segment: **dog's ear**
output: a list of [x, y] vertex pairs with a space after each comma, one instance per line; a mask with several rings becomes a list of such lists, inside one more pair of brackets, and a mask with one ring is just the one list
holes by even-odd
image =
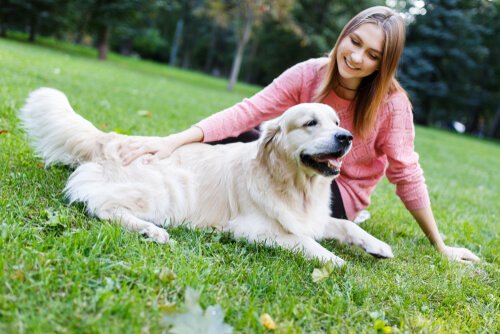
[[279, 117], [278, 119], [274, 119], [266, 122], [261, 125], [262, 129], [262, 132], [260, 140], [261, 140], [261, 147], [265, 148], [266, 147], [270, 144], [281, 131], [281, 128], [279, 122]]

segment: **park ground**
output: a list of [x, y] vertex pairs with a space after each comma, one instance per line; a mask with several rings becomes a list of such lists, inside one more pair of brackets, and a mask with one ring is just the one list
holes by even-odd
[[344, 268], [330, 271], [320, 280], [313, 279], [312, 271], [321, 267], [318, 262], [305, 260], [298, 254], [247, 243], [210, 230], [195, 231], [180, 227], [169, 231], [176, 244], [172, 246], [156, 244], [113, 224], [88, 217], [83, 206], [66, 204], [62, 191], [70, 170], [62, 165], [45, 168], [30, 148], [15, 115], [31, 90], [45, 85], [65, 91], [76, 110], [103, 130], [132, 134], [167, 134], [181, 129], [256, 92], [260, 87], [238, 84], [232, 93], [225, 91], [226, 81], [154, 63], [112, 55], [106, 62], [97, 61], [93, 50], [55, 43], [49, 40], [34, 45], [0, 38], [0, 333], [157, 333], [167, 330], [161, 319], [185, 308], [185, 291], [190, 287], [201, 293], [199, 303], [204, 308], [218, 303], [224, 311], [226, 323], [233, 327], [235, 333], [269, 333], [259, 318], [267, 312], [274, 321], [277, 333], [373, 333], [384, 331], [410, 333], [499, 333], [499, 259], [500, 147], [498, 143], [428, 128], [416, 127], [416, 149], [420, 155], [439, 228], [447, 244], [469, 248], [483, 260], [473, 265], [450, 262], [433, 248], [394, 194], [394, 187], [385, 180], [376, 188], [370, 208], [372, 218], [362, 227], [392, 246], [396, 257], [390, 260], [377, 260], [352, 247], [332, 242], [322, 243], [349, 262]]

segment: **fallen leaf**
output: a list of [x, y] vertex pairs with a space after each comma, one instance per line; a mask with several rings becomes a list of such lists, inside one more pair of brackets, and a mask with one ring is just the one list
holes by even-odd
[[374, 322], [374, 329], [377, 330], [383, 330], [383, 329], [386, 325], [385, 321], [379, 319]]
[[187, 288], [185, 295], [185, 299], [186, 311], [182, 313], [175, 313], [167, 315], [163, 318], [163, 323], [171, 326], [166, 333], [179, 334], [193, 333], [216, 334], [232, 334], [232, 327], [229, 325], [224, 323], [224, 312], [219, 305], [214, 305], [207, 307], [205, 311], [204, 311], [199, 304], [199, 299], [200, 293], [191, 288]]
[[159, 309], [162, 313], [171, 314], [177, 312], [177, 305], [174, 303], [165, 303], [159, 305]]
[[175, 280], [177, 277], [173, 270], [165, 267], [160, 270], [159, 271], [157, 274], [160, 281], [165, 283], [169, 283]]
[[9, 131], [4, 129], [0, 129], [0, 134], [5, 134], [9, 132]]
[[265, 313], [260, 316], [260, 322], [266, 329], [271, 330], [275, 330], [276, 328], [276, 324], [268, 313]]
[[326, 279], [331, 275], [335, 268], [333, 263], [332, 262], [328, 262], [321, 268], [315, 268], [312, 273], [312, 278], [313, 282], [317, 283]]
[[15, 280], [21, 281], [25, 281], [25, 276], [24, 272], [20, 271], [21, 270], [16, 270], [11, 276], [12, 279]]
[[151, 118], [153, 115], [153, 113], [149, 111], [145, 110], [140, 110], [137, 112], [137, 116], [138, 115], [142, 117], [146, 117]]
[[384, 326], [382, 329], [383, 333], [388, 334], [392, 333], [392, 329], [394, 329], [390, 326]]

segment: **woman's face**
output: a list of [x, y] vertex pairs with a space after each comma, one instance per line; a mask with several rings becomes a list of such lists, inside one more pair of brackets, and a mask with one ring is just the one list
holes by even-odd
[[362, 78], [370, 75], [379, 68], [381, 60], [385, 40], [383, 30], [375, 24], [370, 23], [366, 23], [361, 25], [356, 29], [345, 37], [340, 43], [337, 50], [337, 65], [343, 84], [348, 84], [351, 88], [360, 84]]

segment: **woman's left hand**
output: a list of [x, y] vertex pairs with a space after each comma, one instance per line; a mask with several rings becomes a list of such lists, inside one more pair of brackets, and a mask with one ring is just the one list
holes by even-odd
[[450, 260], [458, 261], [463, 263], [478, 262], [480, 261], [480, 258], [478, 257], [469, 250], [465, 248], [458, 248], [454, 247], [444, 246], [444, 247], [440, 249], [440, 252], [447, 256]]

